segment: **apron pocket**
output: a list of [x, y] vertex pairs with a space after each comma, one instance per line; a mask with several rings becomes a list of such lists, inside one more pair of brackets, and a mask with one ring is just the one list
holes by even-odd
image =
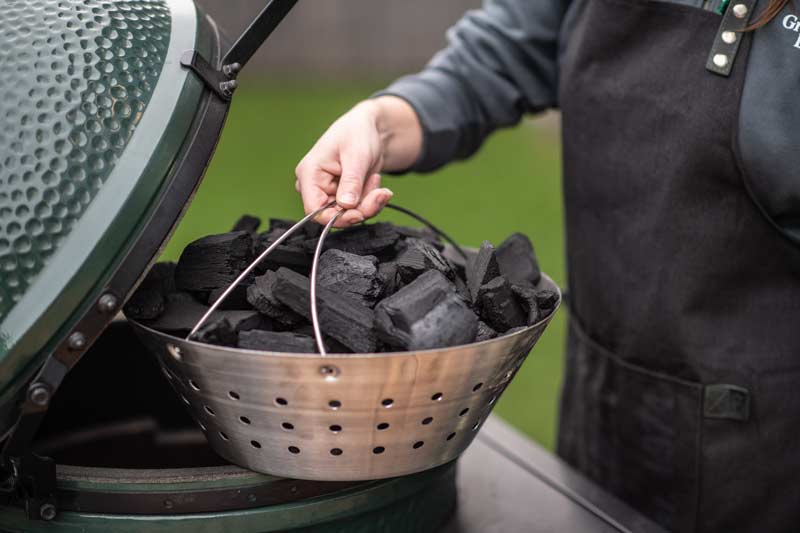
[[628, 363], [587, 337], [572, 318], [568, 339], [567, 362], [561, 401], [558, 452], [563, 458], [616, 495], [670, 530], [689, 531], [694, 529], [698, 501], [700, 436], [702, 423], [703, 389], [701, 384], [682, 380]]

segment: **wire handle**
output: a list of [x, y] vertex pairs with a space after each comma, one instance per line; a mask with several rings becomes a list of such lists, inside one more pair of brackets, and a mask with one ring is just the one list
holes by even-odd
[[[224, 300], [243, 279], [279, 245], [296, 231], [323, 211], [336, 205], [336, 201], [332, 201], [306, 216], [290, 228], [279, 237], [265, 250], [233, 281], [211, 306], [201, 318], [186, 338], [188, 341], [197, 332]], [[328, 354], [324, 343], [318, 316], [317, 293], [317, 276], [319, 260], [327, 237], [336, 221], [346, 210], [340, 208], [325, 226], [319, 237], [313, 256], [310, 277], [310, 309], [311, 321], [319, 354], [324, 357]], [[466, 260], [468, 256], [459, 245], [449, 236], [426, 219], [407, 209], [393, 204], [387, 204], [386, 207], [403, 213], [419, 221], [445, 240]]]

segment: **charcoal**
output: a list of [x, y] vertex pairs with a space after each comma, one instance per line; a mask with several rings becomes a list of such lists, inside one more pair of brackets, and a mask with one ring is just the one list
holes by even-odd
[[154, 265], [124, 307], [125, 314], [128, 318], [136, 320], [152, 320], [159, 317], [165, 311], [167, 294], [176, 291], [174, 277], [175, 263], [169, 262], [161, 262]]
[[277, 299], [275, 295], [275, 288], [277, 277], [275, 271], [267, 271], [264, 275], [257, 277], [252, 285], [247, 289], [247, 300], [256, 310], [270, 318], [276, 322], [290, 328], [298, 326], [305, 322], [304, 318], [293, 311]]
[[[372, 310], [346, 296], [335, 293], [319, 286], [317, 293], [320, 327], [323, 332], [355, 352], [373, 352], [376, 347], [376, 339], [374, 331], [374, 314]], [[307, 318], [310, 316], [310, 284], [308, 278], [286, 268], [281, 268], [276, 272], [273, 293], [275, 298], [295, 312]]]
[[442, 253], [442, 254], [448, 261], [455, 272], [457, 276], [461, 277], [465, 281], [468, 279], [467, 274], [467, 267], [474, 259], [478, 253], [477, 251], [470, 249], [462, 249], [465, 255], [463, 257], [453, 246], [447, 245]]
[[482, 321], [478, 322], [477, 334], [475, 340], [477, 342], [488, 340], [498, 337], [498, 333], [487, 324]]
[[527, 325], [526, 313], [518, 302], [507, 279], [499, 275], [489, 282], [481, 286], [478, 292], [478, 303], [480, 311], [480, 317], [497, 332], [502, 333], [512, 328]]
[[360, 256], [339, 250], [331, 249], [322, 254], [319, 261], [317, 282], [319, 286], [349, 297], [366, 306], [372, 307], [382, 292], [382, 281], [378, 274], [377, 264], [378, 260], [373, 256]]
[[555, 308], [560, 297], [556, 291], [547, 290], [543, 290], [536, 293], [536, 297], [539, 309], [543, 312], [543, 316], [550, 314]]
[[471, 308], [475, 306], [473, 306], [471, 296], [467, 285], [462, 278], [456, 275], [454, 282], [456, 292], [462, 299], [467, 305], [467, 306]]
[[463, 301], [456, 293], [454, 285], [440, 272], [436, 270], [426, 272], [388, 298], [381, 301], [376, 307], [376, 326], [380, 338], [390, 346], [412, 350], [434, 348], [468, 343], [473, 341], [477, 332], [478, 318], [468, 309]]
[[[324, 244], [325, 250], [335, 249], [363, 256], [372, 255], [380, 257], [392, 251], [400, 238], [400, 234], [395, 230], [394, 226], [388, 223], [376, 223], [355, 226], [330, 234]], [[307, 249], [313, 250], [316, 245], [316, 240], [309, 240], [306, 244]]]
[[241, 332], [239, 335], [238, 348], [263, 351], [298, 353], [316, 353], [317, 349], [315, 341], [312, 337], [291, 332], [279, 332], [255, 330]]
[[[323, 341], [328, 352], [331, 353], [352, 353], [352, 350], [351, 350], [339, 342], [329, 336], [323, 334]], [[315, 338], [315, 334], [313, 330], [313, 326], [310, 324], [306, 324], [292, 331], [295, 333]], [[317, 347], [315, 343], [315, 352]]]
[[208, 344], [233, 347], [237, 345], [238, 336], [231, 324], [226, 318], [220, 318], [215, 320], [211, 320], [205, 324], [192, 336], [191, 340]]
[[227, 287], [249, 264], [252, 258], [253, 240], [251, 234], [247, 232], [233, 232], [224, 234], [213, 235], [199, 239], [189, 244], [182, 253], [175, 270], [175, 279], [177, 288], [181, 290], [198, 291], [210, 291], [215, 289]]
[[225, 318], [230, 324], [233, 330], [239, 333], [252, 330], [272, 330], [271, 320], [258, 312], [253, 310], [249, 311], [228, 310], [226, 311], [217, 311], [211, 316], [211, 320], [221, 318]]
[[473, 301], [477, 301], [480, 288], [484, 285], [500, 275], [499, 268], [495, 253], [494, 248], [488, 241], [484, 241], [475, 257], [470, 263], [467, 268], [467, 281]]
[[378, 264], [378, 275], [380, 278], [383, 289], [382, 296], [387, 297], [395, 293], [399, 287], [398, 288], [397, 271], [397, 264], [393, 262], [386, 262]]
[[540, 310], [537, 297], [537, 292], [534, 288], [527, 285], [512, 285], [512, 291], [527, 314], [526, 324], [532, 325], [540, 320], [543, 316]]
[[236, 222], [231, 231], [236, 232], [242, 231], [251, 232], [256, 232], [261, 224], [261, 220], [257, 217], [252, 215], [244, 214], [246, 215], [241, 216], [237, 222]]
[[450, 280], [455, 280], [455, 274], [451, 267], [438, 250], [425, 240], [417, 239], [406, 239], [406, 249], [400, 253], [395, 261], [397, 268], [397, 275], [402, 284], [409, 284], [420, 275], [425, 272], [433, 269], [438, 271]]
[[208, 307], [196, 301], [192, 294], [186, 292], [175, 292], [167, 295], [165, 301], [165, 309], [164, 313], [154, 320], [146, 322], [149, 327], [162, 331], [178, 334], [186, 334], [192, 329], [208, 309]]
[[[290, 238], [294, 239], [296, 234], [302, 240], [318, 238], [322, 231], [322, 226], [312, 221], [310, 221], [303, 226]], [[269, 232], [275, 232], [278, 236], [296, 224], [296, 221], [285, 219], [270, 218]]]
[[[303, 247], [304, 239], [296, 241], [291, 238], [279, 245], [259, 264], [257, 268], [259, 272], [263, 272], [267, 270], [276, 270], [282, 266], [292, 269], [303, 274], [307, 274], [310, 272], [313, 255]], [[255, 247], [255, 253], [257, 257], [260, 254], [269, 246], [274, 243], [276, 238], [273, 233], [260, 234]]]
[[394, 228], [403, 238], [411, 238], [424, 240], [441, 252], [443, 251], [445, 247], [437, 233], [428, 227], [419, 228], [415, 228], [395, 225]]
[[[248, 285], [241, 283], [235, 287], [231, 293], [225, 298], [217, 309], [220, 310], [249, 310], [253, 308], [247, 300], [247, 293]], [[213, 305], [226, 289], [227, 287], [213, 290], [209, 292], [207, 302], [209, 306]]]
[[533, 247], [528, 237], [520, 233], [514, 233], [496, 248], [496, 256], [501, 274], [513, 284], [525, 284], [534, 285], [540, 281], [541, 274]]

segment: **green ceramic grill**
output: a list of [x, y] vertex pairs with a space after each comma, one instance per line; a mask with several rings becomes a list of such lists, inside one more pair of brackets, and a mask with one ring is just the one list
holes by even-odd
[[326, 483], [297, 481], [257, 474], [227, 464], [212, 453], [163, 381], [163, 377], [124, 322], [112, 323], [120, 308], [159, 253], [200, 182], [222, 130], [239, 71], [293, 7], [297, 0], [270, 0], [234, 44], [227, 47], [214, 22], [189, 0], [3, 0], [0, 21], [0, 95], [0, 436], [0, 531], [376, 531], [434, 531], [454, 506], [454, 467], [449, 465], [414, 476], [374, 482]]

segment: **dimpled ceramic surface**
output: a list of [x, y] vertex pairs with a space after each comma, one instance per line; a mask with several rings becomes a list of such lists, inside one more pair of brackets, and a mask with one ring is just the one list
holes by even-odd
[[140, 120], [158, 80], [166, 54], [170, 35], [170, 11], [164, 3], [155, 1], [102, 2], [95, 0], [23, 0], [3, 2], [0, 30], [4, 44], [0, 49], [0, 186], [0, 316], [1, 321], [24, 294], [101, 189]]

